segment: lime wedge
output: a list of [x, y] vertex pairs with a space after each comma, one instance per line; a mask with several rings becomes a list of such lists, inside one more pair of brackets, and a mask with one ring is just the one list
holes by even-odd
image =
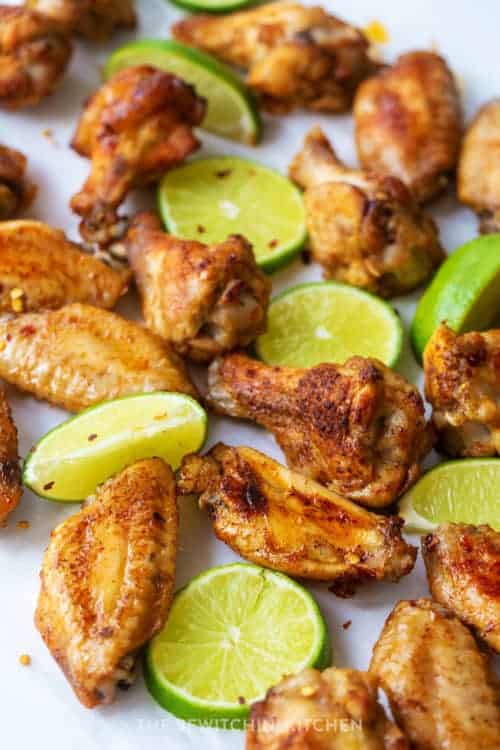
[[305, 211], [301, 193], [289, 180], [280, 174], [254, 162], [235, 157], [214, 157], [194, 161], [167, 173], [159, 186], [159, 208], [168, 231], [181, 238], [211, 243], [224, 241], [230, 234], [242, 234], [252, 243], [258, 264], [265, 270], [271, 272], [291, 261], [304, 244], [307, 233]]
[[260, 118], [252, 96], [241, 79], [228, 67], [211, 56], [172, 40], [160, 40], [146, 39], [125, 45], [113, 53], [105, 65], [104, 73], [106, 80], [123, 69], [139, 65], [150, 65], [176, 75], [194, 86], [198, 94], [207, 99], [207, 112], [203, 124], [203, 128], [219, 136], [251, 145], [258, 143], [261, 129]]
[[352, 355], [375, 357], [390, 366], [395, 364], [401, 352], [403, 332], [399, 317], [390, 305], [378, 298], [360, 289], [335, 282], [316, 282], [297, 285], [287, 290], [273, 300], [268, 311], [268, 331], [257, 339], [256, 346], [257, 355], [268, 364], [298, 367], [310, 367], [325, 362], [343, 362]]
[[427, 342], [441, 322], [445, 321], [457, 333], [487, 329], [495, 322], [500, 312], [500, 234], [480, 237], [464, 245], [452, 253], [440, 268], [421, 299], [412, 325], [411, 336], [414, 352], [420, 362]]
[[199, 11], [207, 13], [220, 13], [233, 11], [244, 7], [252, 3], [255, 0], [172, 0], [173, 4], [177, 6], [194, 12]]
[[409, 531], [422, 532], [433, 531], [439, 524], [448, 522], [463, 523], [475, 525], [487, 524], [500, 532], [500, 505], [498, 501], [498, 488], [500, 484], [500, 459], [494, 458], [450, 461], [439, 465], [424, 475], [408, 492], [401, 501], [399, 513], [405, 520]]
[[185, 454], [198, 451], [204, 443], [207, 429], [207, 416], [201, 405], [186, 395], [168, 392], [155, 392], [129, 396], [93, 406], [55, 428], [39, 440], [26, 459], [23, 471], [23, 483], [42, 498], [63, 502], [81, 501], [93, 493], [98, 485], [134, 461], [155, 456], [165, 459], [176, 470]]
[[237, 563], [210, 569], [194, 579], [176, 595], [165, 627], [148, 645], [145, 666], [146, 683], [151, 693], [161, 706], [180, 718], [226, 728], [243, 728], [252, 703], [265, 695], [266, 691], [286, 674], [297, 672], [310, 665], [322, 669], [330, 664], [330, 649], [327, 628], [316, 602], [306, 590], [284, 575], [252, 565]]

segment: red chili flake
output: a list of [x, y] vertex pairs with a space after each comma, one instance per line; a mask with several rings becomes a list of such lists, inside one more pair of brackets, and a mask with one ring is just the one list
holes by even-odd
[[246, 700], [243, 696], [239, 696], [238, 699], [238, 703], [241, 705], [245, 705], [246, 701]]
[[20, 330], [21, 334], [27, 336], [34, 335], [32, 334], [36, 333], [36, 328], [32, 325], [28, 324], [30, 325], [23, 326]]
[[221, 179], [226, 177], [230, 175], [232, 171], [231, 169], [228, 169], [224, 170], [220, 170], [215, 172], [215, 175], [216, 177]]
[[54, 486], [55, 482], [54, 481], [50, 481], [52, 482], [49, 482], [43, 486], [43, 489], [47, 491], [47, 490], [51, 490]]
[[204, 226], [200, 224], [200, 225], [197, 226], [197, 229], [198, 233], [202, 234], [205, 233], [206, 230]]
[[98, 436], [97, 434], [93, 433], [94, 434], [90, 434], [87, 439], [89, 440], [87, 441], [94, 441]]
[[6, 335], [6, 339], [9, 343], [12, 339], [12, 335], [11, 334], [8, 334]]
[[342, 626], [344, 630], [348, 630], [352, 624], [352, 620], [347, 620], [349, 621], [344, 622]]
[[278, 243], [278, 240], [276, 239], [274, 239], [268, 243], [268, 245], [270, 248], [274, 248], [277, 247]]

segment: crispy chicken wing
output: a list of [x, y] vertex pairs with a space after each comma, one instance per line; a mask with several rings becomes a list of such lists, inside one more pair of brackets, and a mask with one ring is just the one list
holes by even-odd
[[473, 627], [492, 649], [500, 653], [500, 534], [488, 526], [473, 526], [462, 524], [446, 524], [422, 539], [422, 552], [426, 567], [430, 590], [434, 599], [449, 609], [464, 622]]
[[265, 699], [252, 707], [251, 719], [247, 731], [246, 750], [409, 750], [409, 744], [400, 730], [386, 715], [377, 698], [377, 687], [374, 678], [368, 674], [348, 669], [329, 668], [322, 673], [313, 669], [306, 669], [294, 676], [285, 677], [279, 684], [268, 691]]
[[404, 181], [419, 202], [429, 201], [445, 189], [454, 170], [458, 159], [462, 129], [462, 113], [459, 93], [452, 74], [443, 58], [434, 53], [422, 51], [402, 55], [393, 67], [384, 70], [361, 85], [356, 95], [354, 109], [356, 124], [356, 138], [359, 158], [364, 168], [395, 176]]
[[401, 180], [390, 176], [350, 169], [342, 164], [320, 128], [316, 126], [306, 137], [302, 151], [295, 157], [290, 168], [290, 176], [304, 190], [310, 242], [313, 257], [324, 267], [324, 276], [366, 289], [385, 298], [410, 291], [428, 279], [444, 257], [436, 226], [432, 219], [424, 215]]
[[375, 68], [368, 54], [368, 42], [361, 31], [329, 14], [320, 7], [305, 7], [295, 2], [277, 2], [221, 17], [198, 15], [180, 21], [173, 26], [173, 35], [182, 42], [204, 50], [228, 62], [247, 69], [247, 84], [261, 96], [264, 106], [272, 112], [284, 113], [298, 106], [328, 112], [341, 112], [350, 108], [356, 87]]
[[368, 506], [381, 507], [389, 505], [420, 476], [420, 460], [428, 453], [432, 444], [431, 435], [425, 422], [423, 402], [416, 388], [377, 360], [359, 357], [350, 358], [344, 365], [324, 364], [308, 369], [271, 367], [236, 352], [215, 361], [209, 369], [209, 404], [221, 414], [253, 420], [273, 433], [284, 453], [290, 467], [343, 495]]
[[4, 388], [0, 385], [0, 527], [4, 524], [10, 513], [17, 507], [22, 495], [21, 476], [18, 453], [18, 439], [17, 430], [12, 417]]
[[175, 573], [178, 527], [175, 481], [172, 470], [161, 459], [139, 460], [99, 487], [95, 496], [88, 499], [82, 510], [66, 520], [53, 531], [44, 559], [41, 574], [41, 587], [35, 618], [36, 626], [82, 704], [89, 708], [114, 701], [117, 688], [127, 689], [133, 682], [136, 653], [164, 624], [172, 601]]
[[430, 600], [421, 600], [399, 602], [390, 616], [374, 649], [370, 670], [388, 696], [396, 721], [408, 737], [413, 750], [469, 750], [476, 748], [483, 750], [498, 750], [500, 735], [500, 695], [498, 683], [491, 670], [488, 657], [481, 653], [471, 633], [454, 615]]
[[132, 187], [154, 182], [168, 169], [180, 163], [200, 146], [193, 132], [193, 127], [201, 123], [205, 110], [205, 101], [197, 96], [193, 88], [175, 76], [149, 66], [138, 66], [121, 71], [101, 87], [87, 103], [71, 145], [79, 154], [92, 160], [91, 173], [82, 190], [71, 199], [72, 210], [82, 217], [81, 233], [86, 242], [108, 245], [119, 236], [121, 229], [117, 210]]
[[134, 28], [136, 24], [136, 15], [134, 9], [134, 0], [27, 0], [26, 4], [31, 8], [52, 18], [71, 31], [95, 40], [107, 40], [117, 28]]
[[28, 207], [36, 195], [36, 187], [26, 179], [27, 158], [19, 151], [0, 144], [0, 222], [12, 218]]
[[108, 311], [81, 304], [72, 304], [55, 311], [23, 314], [14, 319], [0, 321], [0, 377], [39, 398], [66, 409], [75, 412], [97, 403], [129, 394], [161, 390], [182, 392], [196, 396], [196, 392], [180, 359], [169, 349], [168, 344], [137, 324]]

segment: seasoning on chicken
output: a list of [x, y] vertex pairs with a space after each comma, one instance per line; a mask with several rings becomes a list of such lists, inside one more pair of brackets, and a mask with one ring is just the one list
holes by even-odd
[[17, 429], [13, 420], [4, 388], [0, 386], [0, 527], [4, 524], [11, 512], [17, 507], [22, 495], [21, 474], [19, 465]]
[[427, 280], [444, 258], [436, 224], [422, 212], [401, 180], [390, 176], [350, 169], [342, 164], [320, 128], [316, 127], [307, 134], [303, 148], [291, 163], [290, 176], [304, 190], [311, 250], [313, 256], [323, 267], [325, 277], [363, 288], [384, 297], [388, 297], [409, 292]]
[[263, 454], [247, 447], [233, 448], [218, 443], [205, 457], [192, 455], [184, 459], [178, 479], [179, 494], [198, 494], [200, 507], [208, 510], [216, 536], [227, 544], [238, 554], [254, 563], [301, 578], [331, 582], [334, 592], [344, 597], [352, 595], [357, 584], [369, 581], [398, 580], [412, 570], [416, 556], [416, 549], [408, 545], [401, 536], [402, 520], [396, 517], [376, 515], [339, 496], [313, 481], [287, 469]]
[[452, 74], [443, 58], [432, 52], [419, 51], [402, 55], [393, 67], [384, 70], [361, 85], [357, 92], [354, 107], [358, 156], [363, 167], [380, 174], [386, 173], [403, 180], [419, 203], [428, 201], [446, 189], [457, 163], [462, 132], [462, 112], [459, 92]]
[[134, 28], [137, 22], [133, 0], [27, 0], [27, 6], [44, 14], [55, 20], [70, 31], [94, 40], [105, 40], [112, 36], [114, 31], [121, 28], [130, 29]]
[[27, 158], [20, 151], [0, 144], [0, 222], [16, 216], [30, 205], [36, 194], [36, 187], [26, 179]]

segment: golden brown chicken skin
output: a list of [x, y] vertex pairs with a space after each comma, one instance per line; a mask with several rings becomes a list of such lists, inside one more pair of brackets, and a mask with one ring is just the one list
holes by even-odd
[[67, 33], [58, 23], [48, 17], [24, 7], [0, 5], [0, 108], [13, 110], [36, 105], [44, 98], [52, 93], [65, 71], [71, 55], [72, 47]]
[[284, 113], [298, 107], [328, 112], [341, 112], [350, 109], [356, 86], [375, 68], [368, 54], [368, 42], [361, 31], [329, 14], [320, 7], [306, 7], [294, 2], [274, 2], [256, 8], [219, 17], [200, 15], [181, 20], [173, 26], [172, 33], [180, 41], [211, 53], [223, 60], [248, 70], [247, 83], [260, 96], [264, 106], [273, 113]]
[[16, 216], [30, 205], [36, 194], [36, 187], [26, 178], [27, 160], [23, 153], [15, 149], [0, 144], [0, 221], [8, 220]]
[[209, 362], [215, 357], [233, 349], [246, 346], [265, 330], [271, 283], [257, 266], [251, 245], [240, 235], [231, 236], [224, 242], [208, 246], [198, 242], [180, 240], [162, 231], [161, 223], [154, 214], [145, 213], [136, 216], [128, 232], [125, 243], [129, 259], [141, 294], [144, 318], [148, 327], [173, 345], [180, 354], [196, 362]]
[[85, 241], [102, 245], [110, 244], [122, 231], [117, 210], [132, 188], [154, 182], [167, 170], [179, 164], [199, 147], [199, 142], [193, 133], [193, 128], [201, 123], [205, 112], [205, 101], [197, 96], [193, 88], [175, 76], [149, 66], [138, 66], [121, 71], [103, 85], [87, 103], [72, 142], [73, 148], [81, 155], [92, 160], [90, 176], [81, 190], [72, 198], [71, 207], [82, 219], [80, 230]]
[[500, 734], [500, 695], [498, 682], [491, 669], [488, 657], [480, 651], [472, 634], [453, 614], [430, 600], [400, 601], [388, 619], [374, 649], [370, 670], [388, 697], [396, 722], [409, 739], [413, 750], [470, 750], [477, 747], [483, 750], [498, 750]]
[[462, 114], [460, 96], [453, 76], [444, 59], [432, 52], [418, 51], [402, 55], [393, 67], [385, 69], [376, 76], [363, 83], [357, 91], [354, 107], [358, 156], [363, 167], [381, 174], [385, 173], [401, 179], [420, 203], [435, 197], [446, 188], [457, 164], [462, 132]]
[[409, 745], [403, 734], [393, 722], [389, 720], [378, 700], [376, 681], [369, 674], [349, 669], [328, 668], [322, 673], [314, 669], [306, 669], [296, 675], [286, 677], [277, 685], [269, 690], [264, 700], [253, 705], [247, 733], [246, 750], [409, 750]]
[[4, 524], [10, 514], [17, 506], [22, 496], [21, 475], [19, 464], [18, 447], [18, 435], [4, 388], [0, 385], [0, 527]]
[[384, 297], [407, 293], [426, 281], [444, 258], [436, 224], [420, 210], [407, 188], [398, 178], [350, 169], [342, 164], [320, 128], [316, 126], [307, 135], [303, 147], [290, 165], [290, 177], [305, 190], [305, 201], [312, 257], [323, 266], [325, 277], [360, 287]]
[[191, 382], [182, 362], [170, 349], [168, 344], [137, 324], [108, 311], [82, 304], [72, 304], [55, 311], [23, 314], [14, 319], [0, 321], [0, 377], [37, 397], [71, 412], [76, 412], [94, 404], [129, 394], [161, 390], [187, 393], [196, 397], [196, 390]]
[[130, 29], [134, 28], [137, 22], [133, 0], [27, 0], [27, 6], [53, 19], [71, 31], [93, 40], [105, 40], [112, 36], [114, 31], [121, 28]]
[[184, 459], [178, 478], [179, 494], [198, 494], [200, 507], [208, 510], [216, 536], [227, 544], [238, 554], [254, 563], [301, 578], [331, 582], [333, 591], [342, 596], [352, 595], [357, 584], [369, 581], [398, 580], [412, 570], [417, 550], [408, 545], [401, 536], [402, 520], [395, 517], [376, 515], [343, 498], [315, 482], [287, 469], [262, 453], [246, 447], [232, 448], [219, 443], [204, 457], [191, 455]]
[[169, 612], [173, 594], [178, 536], [178, 517], [175, 482], [172, 470], [161, 459], [153, 458], [132, 464], [97, 489], [96, 494], [88, 499], [83, 509], [59, 525], [52, 533], [41, 570], [41, 586], [35, 618], [36, 626], [81, 703], [89, 708], [114, 702], [117, 687], [126, 689], [132, 685], [137, 651], [161, 629]]

